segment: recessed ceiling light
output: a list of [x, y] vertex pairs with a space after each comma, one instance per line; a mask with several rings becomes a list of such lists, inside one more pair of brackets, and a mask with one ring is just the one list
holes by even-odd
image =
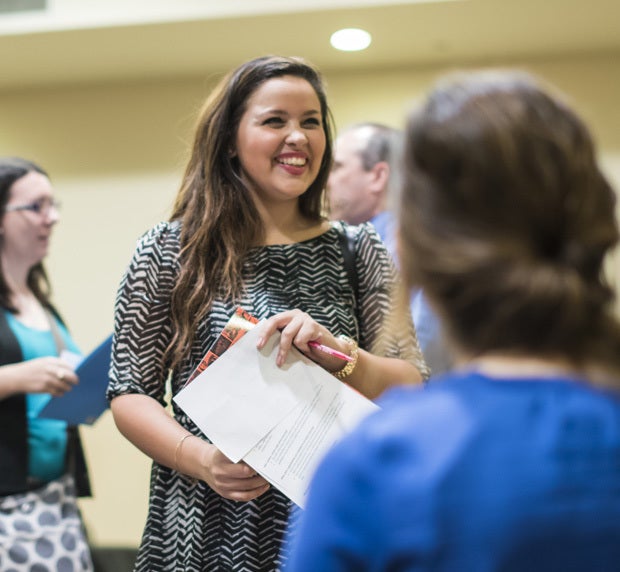
[[345, 28], [337, 31], [333, 33], [330, 39], [331, 45], [335, 48], [342, 51], [358, 51], [366, 49], [371, 44], [371, 35], [365, 30], [354, 28]]

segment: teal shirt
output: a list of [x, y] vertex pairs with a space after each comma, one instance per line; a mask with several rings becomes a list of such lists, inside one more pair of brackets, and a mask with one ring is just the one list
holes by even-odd
[[[50, 394], [37, 393], [26, 395], [28, 424], [29, 464], [29, 476], [47, 482], [63, 475], [65, 471], [65, 457], [67, 441], [66, 422], [59, 420], [36, 417], [51, 398]], [[58, 355], [53, 336], [50, 330], [38, 330], [25, 325], [9, 312], [5, 312], [9, 326], [16, 337], [21, 349], [24, 362], [36, 358]], [[67, 349], [72, 352], [80, 353], [75, 343], [64, 326], [58, 322], [60, 331]]]

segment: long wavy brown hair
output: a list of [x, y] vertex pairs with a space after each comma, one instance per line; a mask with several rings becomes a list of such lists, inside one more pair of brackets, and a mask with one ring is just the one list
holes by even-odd
[[[10, 191], [13, 184], [31, 172], [39, 173], [49, 178], [47, 172], [37, 164], [29, 160], [17, 157], [0, 157], [0, 213], [4, 217], [4, 211], [10, 197]], [[41, 304], [45, 307], [51, 307], [50, 301], [51, 287], [43, 263], [39, 262], [30, 269], [27, 278], [27, 286]], [[11, 301], [11, 292], [9, 288], [1, 264], [0, 266], [0, 306], [12, 312], [17, 312]], [[0, 250], [3, 246], [3, 238], [0, 233]]]
[[321, 75], [316, 68], [303, 59], [294, 57], [264, 56], [247, 62], [225, 76], [206, 100], [199, 114], [191, 153], [175, 203], [171, 219], [181, 221], [180, 273], [172, 294], [171, 313], [174, 334], [166, 353], [173, 369], [190, 350], [199, 323], [208, 313], [216, 296], [235, 299], [243, 290], [242, 270], [244, 258], [251, 246], [261, 242], [264, 231], [258, 211], [241, 177], [239, 162], [234, 152], [238, 128], [249, 98], [265, 81], [284, 76], [292, 76], [304, 79], [312, 86], [319, 100], [326, 145], [319, 172], [315, 180], [299, 200], [300, 213], [309, 219], [320, 221], [324, 200], [323, 196], [332, 162], [332, 120]]
[[607, 253], [618, 243], [619, 233], [615, 213], [616, 195], [597, 164], [595, 147], [588, 128], [559, 94], [525, 73], [497, 71], [462, 75], [440, 83], [407, 122], [404, 185], [401, 201], [400, 229], [402, 268], [408, 285], [420, 285], [440, 312], [456, 346], [470, 356], [496, 353], [566, 360], [579, 368], [595, 365], [620, 373], [620, 326], [613, 312], [614, 293], [605, 280], [603, 264]]

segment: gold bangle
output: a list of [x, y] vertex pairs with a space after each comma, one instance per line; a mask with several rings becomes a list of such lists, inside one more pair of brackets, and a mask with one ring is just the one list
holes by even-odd
[[350, 347], [350, 356], [352, 359], [345, 364], [343, 368], [333, 373], [336, 378], [343, 381], [346, 377], [350, 376], [357, 364], [358, 359], [359, 351], [358, 345], [356, 341], [349, 337], [341, 334], [338, 338], [348, 343]]
[[188, 433], [181, 438], [176, 445], [174, 453], [174, 467], [175, 471], [180, 472], [178, 466], [178, 458], [180, 454], [182, 446], [185, 440], [190, 437], [194, 436], [193, 434], [189, 433]]

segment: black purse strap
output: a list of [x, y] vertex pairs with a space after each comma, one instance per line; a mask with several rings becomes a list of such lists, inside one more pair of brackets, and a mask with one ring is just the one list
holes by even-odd
[[358, 278], [355, 265], [355, 250], [354, 237], [348, 233], [346, 227], [341, 226], [341, 230], [338, 234], [346, 272], [351, 286], [354, 292], [356, 300], [357, 302], [358, 294]]
[[355, 261], [355, 236], [348, 232], [347, 226], [341, 225], [341, 230], [338, 234], [341, 250], [343, 257], [345, 270], [350, 284], [353, 291], [356, 313], [359, 302], [359, 284]]

